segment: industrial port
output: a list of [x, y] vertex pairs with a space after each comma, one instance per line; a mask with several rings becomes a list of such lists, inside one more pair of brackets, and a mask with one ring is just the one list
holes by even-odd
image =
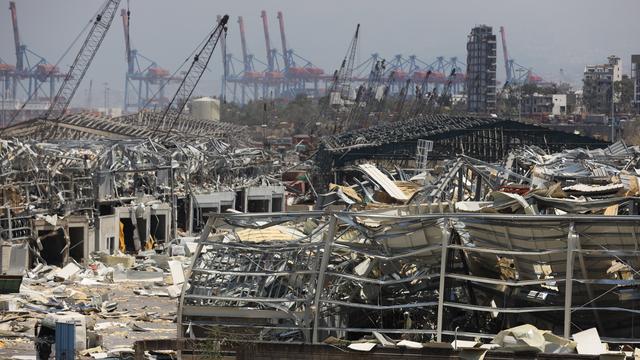
[[[222, 1], [206, 25], [196, 21], [174, 27], [175, 44], [148, 27], [149, 16], [168, 12], [170, 1], [102, 0], [49, 4], [2, 0], [0, 66], [0, 358], [17, 359], [439, 359], [640, 359], [640, 47], [619, 49], [624, 40], [589, 42], [582, 59], [573, 52], [531, 55], [539, 29], [528, 27], [527, 39], [518, 27], [546, 21], [533, 16], [496, 23], [476, 4], [461, 0], [459, 5], [477, 9], [479, 22], [430, 15], [428, 3], [410, 3], [430, 17], [387, 28], [387, 33], [435, 22], [464, 24], [464, 35], [454, 38], [448, 32], [421, 34], [425, 41], [398, 53], [382, 42], [407, 43], [371, 28], [372, 10], [324, 12], [314, 7], [314, 16], [300, 21], [301, 4], [250, 1], [227, 9]], [[60, 49], [56, 56], [39, 52], [31, 28], [46, 29], [42, 20], [47, 11], [70, 26], [39, 34]], [[609, 10], [601, 9], [604, 23], [637, 34], [637, 20], [606, 18]], [[366, 4], [396, 23], [395, 12], [376, 0]], [[203, 3], [186, 1], [171, 11], [198, 13]], [[447, 37], [455, 45], [439, 51], [429, 37]], [[630, 13], [640, 13], [636, 0], [619, 1]], [[576, 0], [568, 0], [557, 7], [578, 12]], [[176, 36], [204, 28], [196, 39]], [[585, 0], [579, 4], [589, 9], [597, 2]], [[503, 0], [486, 0], [497, 7]]]

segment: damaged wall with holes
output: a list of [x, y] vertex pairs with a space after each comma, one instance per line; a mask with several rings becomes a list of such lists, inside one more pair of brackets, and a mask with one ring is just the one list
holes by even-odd
[[134, 253], [142, 249], [164, 248], [174, 237], [198, 233], [210, 212], [218, 213], [231, 211], [250, 212], [284, 211], [286, 207], [285, 187], [273, 175], [284, 165], [276, 161], [264, 150], [231, 145], [216, 139], [187, 142], [177, 141], [160, 143], [150, 139], [111, 139], [40, 142], [34, 141], [0, 140], [0, 236], [3, 242], [2, 265], [3, 273], [18, 275], [39, 262], [63, 267], [70, 260], [82, 262], [94, 251]]
[[510, 152], [504, 161], [491, 163], [463, 155], [436, 164], [420, 174], [415, 169], [387, 168], [366, 163], [351, 167], [341, 182], [330, 184], [330, 191], [319, 195], [316, 207], [324, 211], [264, 215], [230, 214], [208, 219], [190, 270], [189, 285], [180, 303], [178, 331], [181, 336], [197, 336], [219, 328], [238, 338], [284, 341], [320, 342], [329, 339], [357, 340], [375, 331], [396, 340], [409, 339], [423, 342], [453, 334], [491, 339], [502, 330], [527, 323], [565, 337], [594, 327], [607, 343], [634, 343], [640, 330], [639, 247], [640, 148], [619, 142], [602, 149], [570, 149], [552, 154], [536, 146], [524, 146]]

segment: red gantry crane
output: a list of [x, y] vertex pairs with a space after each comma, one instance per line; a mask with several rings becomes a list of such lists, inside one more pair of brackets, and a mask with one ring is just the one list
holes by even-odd
[[[287, 96], [294, 97], [300, 93], [311, 93], [317, 96], [319, 95], [319, 82], [324, 76], [324, 70], [315, 66], [309, 61], [296, 54], [293, 49], [288, 48], [285, 31], [284, 17], [282, 11], [278, 11], [277, 16], [279, 23], [280, 32], [282, 47], [282, 55], [284, 66], [284, 72], [286, 80], [284, 90], [288, 92]], [[296, 63], [296, 59], [303, 61], [304, 65], [300, 66]], [[311, 84], [311, 89], [306, 85], [309, 83]]]
[[127, 66], [127, 72], [125, 78], [124, 107], [126, 113], [139, 111], [146, 107], [152, 106], [165, 107], [169, 100], [164, 96], [167, 83], [179, 82], [182, 78], [172, 76], [168, 70], [158, 66], [156, 62], [143, 55], [131, 45], [130, 26], [131, 12], [127, 9], [122, 9], [121, 14], [123, 25]]
[[[65, 76], [59, 73], [59, 69], [55, 65], [48, 63], [46, 59], [34, 52], [22, 43], [19, 30], [17, 10], [15, 1], [10, 1], [9, 6], [12, 23], [16, 59], [16, 63], [13, 74], [14, 78], [12, 84], [10, 98], [15, 100], [19, 97], [18, 92], [24, 90], [27, 101], [35, 102], [36, 100], [52, 102], [55, 94], [56, 82]], [[41, 88], [44, 83], [48, 83], [49, 89]], [[26, 85], [22, 82], [26, 79]]]
[[242, 50], [243, 64], [244, 71], [241, 75], [240, 80], [242, 85], [241, 88], [241, 102], [246, 104], [246, 86], [253, 86], [253, 96], [254, 100], [258, 98], [258, 84], [264, 77], [264, 73], [255, 70], [253, 59], [254, 59], [254, 55], [249, 53], [247, 45], [245, 28], [244, 24], [244, 20], [242, 16], [238, 16], [238, 20]]
[[532, 69], [519, 64], [509, 57], [507, 47], [506, 36], [506, 32], [503, 26], [501, 26], [500, 31], [502, 43], [505, 66], [506, 78], [506, 84], [515, 85], [519, 85], [533, 83], [539, 83], [543, 81], [541, 77], [533, 73]]
[[[281, 91], [280, 86], [284, 78], [284, 74], [278, 69], [277, 56], [277, 50], [271, 47], [267, 15], [265, 10], [260, 11], [263, 24], [263, 30], [265, 39], [265, 43], [267, 59], [267, 70], [265, 73], [265, 78], [266, 82], [264, 84], [266, 88], [274, 87], [275, 92], [274, 96], [279, 96]], [[265, 89], [265, 93], [269, 92]]]

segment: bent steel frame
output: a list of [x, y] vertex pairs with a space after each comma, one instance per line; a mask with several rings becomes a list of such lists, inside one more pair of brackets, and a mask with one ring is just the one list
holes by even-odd
[[356, 339], [375, 331], [393, 336], [440, 340], [455, 333], [461, 336], [491, 338], [500, 330], [523, 323], [530, 323], [566, 336], [590, 327], [597, 327], [604, 340], [615, 343], [639, 343], [638, 336], [640, 244], [640, 216], [471, 214], [464, 213], [421, 214], [417, 205], [412, 213], [398, 209], [370, 212], [239, 214], [210, 217], [199, 243], [179, 305], [178, 336], [208, 337], [212, 331], [234, 338], [317, 343], [329, 337]]

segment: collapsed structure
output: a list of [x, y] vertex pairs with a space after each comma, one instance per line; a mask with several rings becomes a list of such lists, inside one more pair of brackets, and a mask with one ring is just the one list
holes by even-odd
[[231, 214], [210, 218], [201, 237], [180, 303], [178, 336], [204, 337], [215, 332], [223, 332], [233, 339], [320, 342], [332, 337], [354, 341], [375, 332], [396, 339], [427, 341], [449, 335], [492, 338], [502, 329], [526, 323], [566, 336], [595, 326], [605, 342], [634, 344], [637, 340], [638, 290], [638, 175], [640, 148], [617, 143], [604, 149], [576, 149], [550, 154], [533, 145], [513, 150], [501, 166], [462, 155], [449, 161], [424, 180], [428, 184], [408, 197], [399, 170], [382, 178], [368, 166], [361, 166], [360, 178], [348, 185], [333, 185], [339, 199], [330, 205], [356, 210], [281, 214]]
[[[224, 123], [202, 123], [181, 115], [167, 132], [158, 115], [146, 113], [114, 119], [70, 114], [56, 122], [34, 121], [7, 128], [0, 143], [2, 272], [20, 275], [27, 269], [36, 281], [45, 264], [61, 267], [74, 262], [86, 266], [79, 274], [90, 273], [93, 252], [138, 254], [144, 261], [136, 270], [158, 260], [148, 250], [164, 251], [179, 243], [192, 258], [183, 284], [174, 280], [170, 290], [135, 290], [144, 295], [159, 293], [180, 297], [177, 318], [178, 338], [200, 338], [222, 333], [229, 339], [316, 343], [334, 338], [352, 342], [377, 332], [390, 341], [440, 341], [452, 335], [490, 339], [506, 328], [528, 323], [566, 337], [593, 326], [609, 343], [633, 343], [637, 333], [638, 281], [638, 176], [640, 148], [618, 143], [609, 146], [596, 140], [492, 117], [429, 116], [324, 138], [314, 160], [303, 161], [292, 151], [281, 156], [253, 146], [244, 128]], [[130, 270], [113, 268], [114, 274], [127, 277]], [[181, 269], [171, 269], [172, 278], [180, 278]], [[148, 275], [158, 280], [162, 275], [157, 271]], [[16, 140], [23, 135], [34, 140]]]
[[5, 140], [0, 143], [0, 193], [2, 233], [4, 256], [3, 271], [14, 275], [40, 261], [59, 266], [66, 264], [69, 257], [81, 263], [93, 251], [107, 251], [112, 253], [118, 249], [136, 252], [150, 241], [162, 246], [181, 234], [193, 233], [202, 227], [204, 213], [237, 209], [241, 211], [283, 211], [284, 188], [280, 182], [267, 176], [279, 170], [279, 166], [269, 154], [234, 140], [245, 129], [231, 124], [209, 122], [206, 126], [183, 116], [177, 127], [183, 131], [172, 133], [166, 141], [145, 136], [157, 115], [147, 113], [115, 119], [107, 119], [93, 116], [71, 115], [52, 125], [43, 120], [19, 124], [4, 131], [5, 137], [43, 134], [51, 135], [46, 142], [33, 140]]

